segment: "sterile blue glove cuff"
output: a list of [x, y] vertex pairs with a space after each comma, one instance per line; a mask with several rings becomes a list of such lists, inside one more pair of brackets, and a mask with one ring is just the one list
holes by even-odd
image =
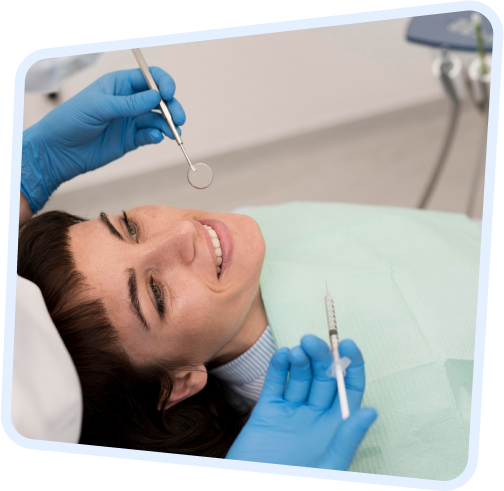
[[37, 124], [25, 130], [23, 134], [22, 155], [21, 180], [21, 190], [27, 199], [31, 209], [35, 214], [43, 207], [57, 187], [52, 174], [52, 167], [43, 142], [37, 136]]

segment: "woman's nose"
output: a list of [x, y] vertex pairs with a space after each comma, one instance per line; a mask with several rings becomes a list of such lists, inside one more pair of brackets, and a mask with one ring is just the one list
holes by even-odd
[[144, 243], [145, 248], [144, 252], [150, 260], [156, 261], [160, 260], [163, 261], [176, 262], [184, 264], [191, 264], [194, 259], [197, 233], [195, 226], [190, 221], [183, 221], [173, 224], [168, 228], [152, 236], [148, 241]]

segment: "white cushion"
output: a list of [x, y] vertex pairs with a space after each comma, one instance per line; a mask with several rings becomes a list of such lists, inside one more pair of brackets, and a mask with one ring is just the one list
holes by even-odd
[[62, 442], [77, 443], [80, 437], [83, 404], [80, 384], [74, 364], [59, 334], [50, 317], [39, 288], [31, 282], [18, 276], [17, 283], [12, 402], [12, 422], [18, 433], [27, 438]]

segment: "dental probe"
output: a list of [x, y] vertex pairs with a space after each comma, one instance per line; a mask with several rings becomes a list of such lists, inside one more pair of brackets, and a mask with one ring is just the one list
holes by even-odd
[[[194, 188], [201, 189], [207, 188], [212, 183], [213, 177], [213, 173], [209, 166], [203, 163], [192, 164], [186, 152], [181, 138], [176, 128], [168, 108], [162, 97], [159, 105], [163, 116], [171, 130], [177, 143], [181, 149], [189, 166], [187, 177], [189, 182]], [[150, 89], [160, 92], [151, 74], [147, 64], [140, 49], [132, 49], [134, 55], [145, 79]]]
[[342, 419], [346, 420], [350, 415], [344, 377], [344, 371], [348, 364], [348, 358], [340, 358], [339, 351], [339, 343], [333, 298], [329, 292], [326, 284], [326, 289], [325, 302], [331, 350], [334, 362], [333, 366], [331, 366], [332, 376], [335, 376], [337, 383], [337, 387], [340, 400], [340, 404]]

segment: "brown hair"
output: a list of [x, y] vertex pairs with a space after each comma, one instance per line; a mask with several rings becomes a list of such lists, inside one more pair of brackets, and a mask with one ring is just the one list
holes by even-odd
[[86, 220], [62, 211], [51, 211], [33, 218], [20, 230], [18, 256], [18, 274], [34, 283], [40, 288], [50, 314], [73, 360], [80, 378], [84, 403], [83, 422], [80, 443], [85, 444], [223, 458], [241, 429], [245, 412], [229, 401], [227, 393], [219, 380], [210, 374], [205, 388], [199, 393], [164, 411], [157, 411], [160, 394], [164, 394], [162, 403], [168, 399], [173, 384], [173, 371], [179, 368], [162, 361], [143, 367], [135, 365], [119, 346], [116, 330], [110, 322], [103, 304], [99, 299], [83, 299], [81, 293], [86, 289], [85, 278], [76, 269], [69, 247], [69, 227]]

